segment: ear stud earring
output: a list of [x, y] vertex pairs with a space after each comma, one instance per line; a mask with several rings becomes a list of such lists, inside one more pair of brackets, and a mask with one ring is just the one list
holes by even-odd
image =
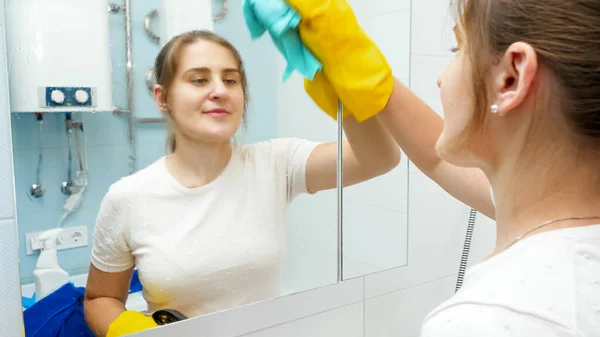
[[499, 112], [499, 106], [495, 104], [492, 104], [490, 108], [491, 112], [495, 114]]

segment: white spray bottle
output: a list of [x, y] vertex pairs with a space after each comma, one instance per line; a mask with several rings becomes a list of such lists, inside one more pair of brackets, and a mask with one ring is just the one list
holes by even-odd
[[55, 291], [68, 282], [68, 273], [59, 266], [58, 262], [56, 246], [58, 237], [63, 230], [62, 228], [58, 228], [42, 232], [38, 238], [42, 246], [35, 270], [33, 271], [36, 293], [36, 302], [40, 300]]

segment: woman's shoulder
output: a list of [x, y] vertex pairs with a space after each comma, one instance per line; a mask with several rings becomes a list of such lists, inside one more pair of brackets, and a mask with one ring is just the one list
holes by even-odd
[[270, 156], [277, 155], [282, 155], [293, 154], [293, 152], [301, 148], [306, 147], [312, 148], [319, 144], [319, 143], [296, 137], [282, 137], [280, 138], [273, 138], [268, 140], [247, 144], [235, 145], [239, 152], [247, 154], [266, 155]]
[[122, 177], [115, 182], [111, 184], [105, 197], [114, 201], [123, 201], [126, 199], [139, 197], [139, 194], [142, 193], [150, 187], [148, 186], [153, 186], [160, 180], [164, 163], [164, 157], [162, 157], [149, 165], [129, 175]]

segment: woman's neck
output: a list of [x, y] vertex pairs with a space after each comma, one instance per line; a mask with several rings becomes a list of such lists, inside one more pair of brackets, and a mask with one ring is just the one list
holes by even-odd
[[198, 143], [187, 140], [182, 140], [178, 139], [176, 150], [166, 158], [166, 165], [168, 170], [173, 176], [178, 181], [187, 188], [196, 188], [208, 184], [217, 178], [224, 170], [231, 158], [232, 148], [230, 143]]
[[545, 159], [530, 167], [521, 168], [517, 171], [505, 169], [497, 172], [489, 177], [493, 188], [496, 202], [496, 216], [497, 230], [496, 249], [492, 255], [499, 253], [515, 243], [520, 236], [548, 221], [559, 220], [544, 226], [527, 234], [524, 238], [550, 230], [596, 224], [600, 224], [600, 219], [571, 219], [575, 217], [600, 217], [600, 192], [598, 188], [598, 172], [595, 167], [588, 165], [560, 165], [560, 161], [550, 161]]

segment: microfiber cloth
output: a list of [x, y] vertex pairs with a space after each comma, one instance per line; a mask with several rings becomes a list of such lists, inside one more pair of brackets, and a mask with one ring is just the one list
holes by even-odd
[[297, 27], [302, 17], [283, 0], [242, 0], [242, 10], [245, 22], [253, 40], [258, 38], [268, 31], [274, 43], [287, 62], [287, 65], [282, 77], [284, 81], [288, 79], [295, 69], [306, 78], [312, 80], [316, 72], [322, 70], [322, 65], [310, 51], [303, 44], [298, 31]]
[[85, 290], [83, 287], [76, 287], [71, 283], [67, 283], [57, 290], [42, 299], [24, 311], [24, 326], [27, 337], [94, 337], [88, 326], [84, 319], [83, 302]]

